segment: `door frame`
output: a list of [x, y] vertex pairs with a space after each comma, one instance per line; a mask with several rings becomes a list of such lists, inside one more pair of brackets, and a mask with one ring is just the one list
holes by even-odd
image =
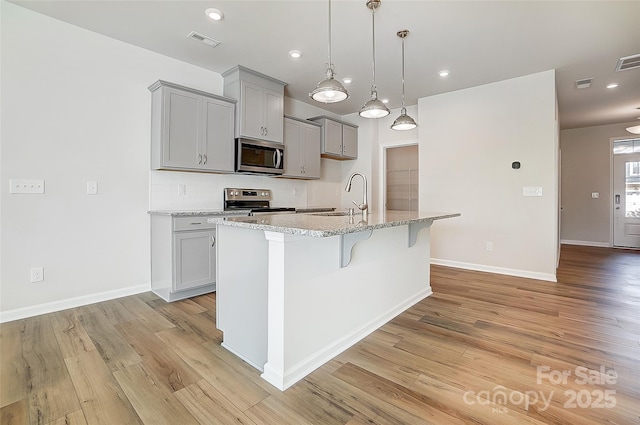
[[[418, 146], [418, 155], [420, 152], [419, 140], [415, 139], [414, 140], [392, 141], [385, 142], [380, 144], [379, 154], [381, 159], [380, 164], [379, 182], [381, 191], [378, 203], [378, 211], [386, 211], [386, 206], [386, 166], [387, 158], [386, 154], [387, 149], [410, 146]], [[418, 181], [420, 181], [420, 158], [419, 157], [418, 176]]]
[[613, 150], [614, 142], [622, 140], [635, 139], [637, 138], [632, 136], [630, 137], [616, 137], [610, 138], [610, 145], [609, 149], [610, 157], [610, 195], [608, 200], [609, 206], [610, 234], [609, 246], [614, 248], [623, 249], [632, 249], [634, 248], [622, 247], [616, 247], [614, 244], [614, 216], [613, 212], [614, 192], [614, 154]]

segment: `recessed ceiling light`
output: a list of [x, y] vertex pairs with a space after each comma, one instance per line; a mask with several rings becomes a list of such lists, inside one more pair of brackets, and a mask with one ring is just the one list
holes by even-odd
[[348, 77], [343, 78], [342, 80], [344, 84], [349, 84], [353, 82], [352, 78]]
[[445, 77], [449, 75], [449, 71], [447, 70], [442, 70], [439, 72], [439, 76], [441, 77]]
[[296, 59], [301, 57], [302, 56], [302, 52], [298, 50], [293, 50], [289, 51], [290, 58], [291, 57]]
[[389, 99], [385, 98], [384, 98], [380, 100], [382, 101], [381, 102], [385, 104], [389, 103]]
[[213, 8], [210, 8], [206, 9], [205, 14], [210, 18], [215, 21], [219, 21], [223, 19], [225, 14], [221, 11], [217, 9]]
[[610, 89], [618, 87], [618, 83], [611, 83], [606, 86], [607, 89]]

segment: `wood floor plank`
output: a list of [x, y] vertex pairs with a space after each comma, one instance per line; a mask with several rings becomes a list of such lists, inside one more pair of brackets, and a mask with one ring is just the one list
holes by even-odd
[[24, 319], [7, 323], [0, 325], [0, 383], [0, 406], [3, 407], [24, 399], [28, 396], [28, 382], [29, 380], [27, 366], [22, 353], [22, 333], [26, 322]]
[[78, 410], [58, 419], [48, 423], [47, 425], [87, 425], [87, 423], [82, 410]]
[[142, 362], [141, 358], [128, 342], [117, 330], [113, 324], [102, 310], [97, 310], [78, 315], [80, 322], [90, 336], [97, 350], [111, 370], [115, 371], [137, 363]]
[[22, 353], [25, 363], [28, 394], [30, 424], [44, 424], [81, 408], [74, 391], [73, 385], [65, 364], [51, 324], [51, 315], [43, 315], [31, 320], [25, 320], [22, 336]]
[[70, 358], [64, 359], [70, 374], [86, 420], [89, 425], [100, 424], [142, 424], [131, 403], [118, 383], [113, 376], [110, 369], [97, 350], [85, 352]]
[[153, 309], [138, 296], [132, 296], [119, 299], [119, 302], [127, 309], [132, 312], [141, 323], [152, 331], [156, 332], [174, 327], [174, 325], [163, 316]]
[[72, 357], [83, 352], [94, 350], [96, 349], [91, 339], [78, 319], [74, 309], [70, 309], [55, 313], [50, 316], [54, 332], [64, 358]]
[[234, 371], [235, 370], [202, 345], [179, 329], [169, 329], [156, 334], [170, 347], [190, 366], [237, 407], [244, 411], [269, 396], [270, 394], [255, 383]]
[[194, 371], [190, 366], [154, 334], [149, 332], [139, 320], [129, 322], [125, 322], [118, 325], [116, 327], [132, 347], [141, 357], [146, 367], [150, 368], [153, 372], [157, 380], [159, 380], [174, 392], [192, 384], [200, 380], [201, 376]]
[[176, 392], [175, 396], [201, 425], [255, 425], [255, 423], [251, 420], [241, 411], [228, 400], [207, 381], [203, 379]]
[[169, 387], [158, 381], [154, 374], [145, 364], [137, 364], [115, 371], [113, 374], [133, 406], [138, 415], [144, 424], [165, 425], [198, 425], [197, 421], [177, 399]]
[[0, 408], [0, 424], [5, 425], [25, 425], [29, 423], [29, 414], [26, 399], [22, 399], [9, 404], [5, 405]]

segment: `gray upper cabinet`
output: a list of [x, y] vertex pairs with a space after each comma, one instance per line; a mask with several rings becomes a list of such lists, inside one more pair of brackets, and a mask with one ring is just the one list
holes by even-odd
[[286, 83], [241, 66], [237, 66], [223, 73], [224, 81], [224, 96], [239, 100], [236, 107], [235, 138], [246, 137], [261, 140], [283, 143], [284, 139], [284, 127], [283, 123], [284, 113], [284, 88]]
[[320, 159], [321, 129], [319, 124], [305, 120], [289, 117], [285, 117], [284, 122], [284, 141], [285, 145], [284, 172], [283, 177], [288, 177], [308, 179], [320, 179]]
[[235, 101], [219, 96], [163, 81], [158, 81], [148, 88], [152, 93], [151, 169], [184, 170], [211, 172], [234, 172], [234, 117]]
[[358, 150], [357, 149], [357, 126], [331, 118], [323, 116], [310, 118], [309, 120], [321, 124], [321, 156], [326, 158], [343, 160], [352, 159], [357, 159]]

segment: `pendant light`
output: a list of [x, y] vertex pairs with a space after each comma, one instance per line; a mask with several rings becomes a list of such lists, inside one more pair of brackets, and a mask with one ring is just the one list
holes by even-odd
[[377, 88], [375, 82], [375, 10], [380, 6], [380, 0], [368, 0], [366, 5], [372, 12], [372, 30], [373, 60], [373, 78], [371, 90], [371, 99], [365, 103], [359, 112], [359, 116], [366, 118], [380, 118], [389, 115], [390, 112], [386, 105], [377, 98]]
[[391, 129], [396, 130], [408, 130], [416, 128], [417, 126], [416, 122], [411, 117], [407, 115], [406, 111], [405, 102], [405, 72], [404, 43], [404, 39], [408, 36], [409, 32], [408, 30], [402, 30], [397, 32], [397, 36], [401, 38], [402, 42], [402, 103], [401, 114], [394, 122], [391, 127]]
[[348, 92], [340, 82], [334, 79], [334, 75], [333, 64], [331, 58], [331, 0], [329, 0], [329, 20], [328, 43], [328, 59], [329, 57], [328, 67], [326, 73], [326, 78], [318, 83], [316, 88], [309, 95], [313, 100], [324, 103], [336, 103], [347, 99], [349, 96]]

